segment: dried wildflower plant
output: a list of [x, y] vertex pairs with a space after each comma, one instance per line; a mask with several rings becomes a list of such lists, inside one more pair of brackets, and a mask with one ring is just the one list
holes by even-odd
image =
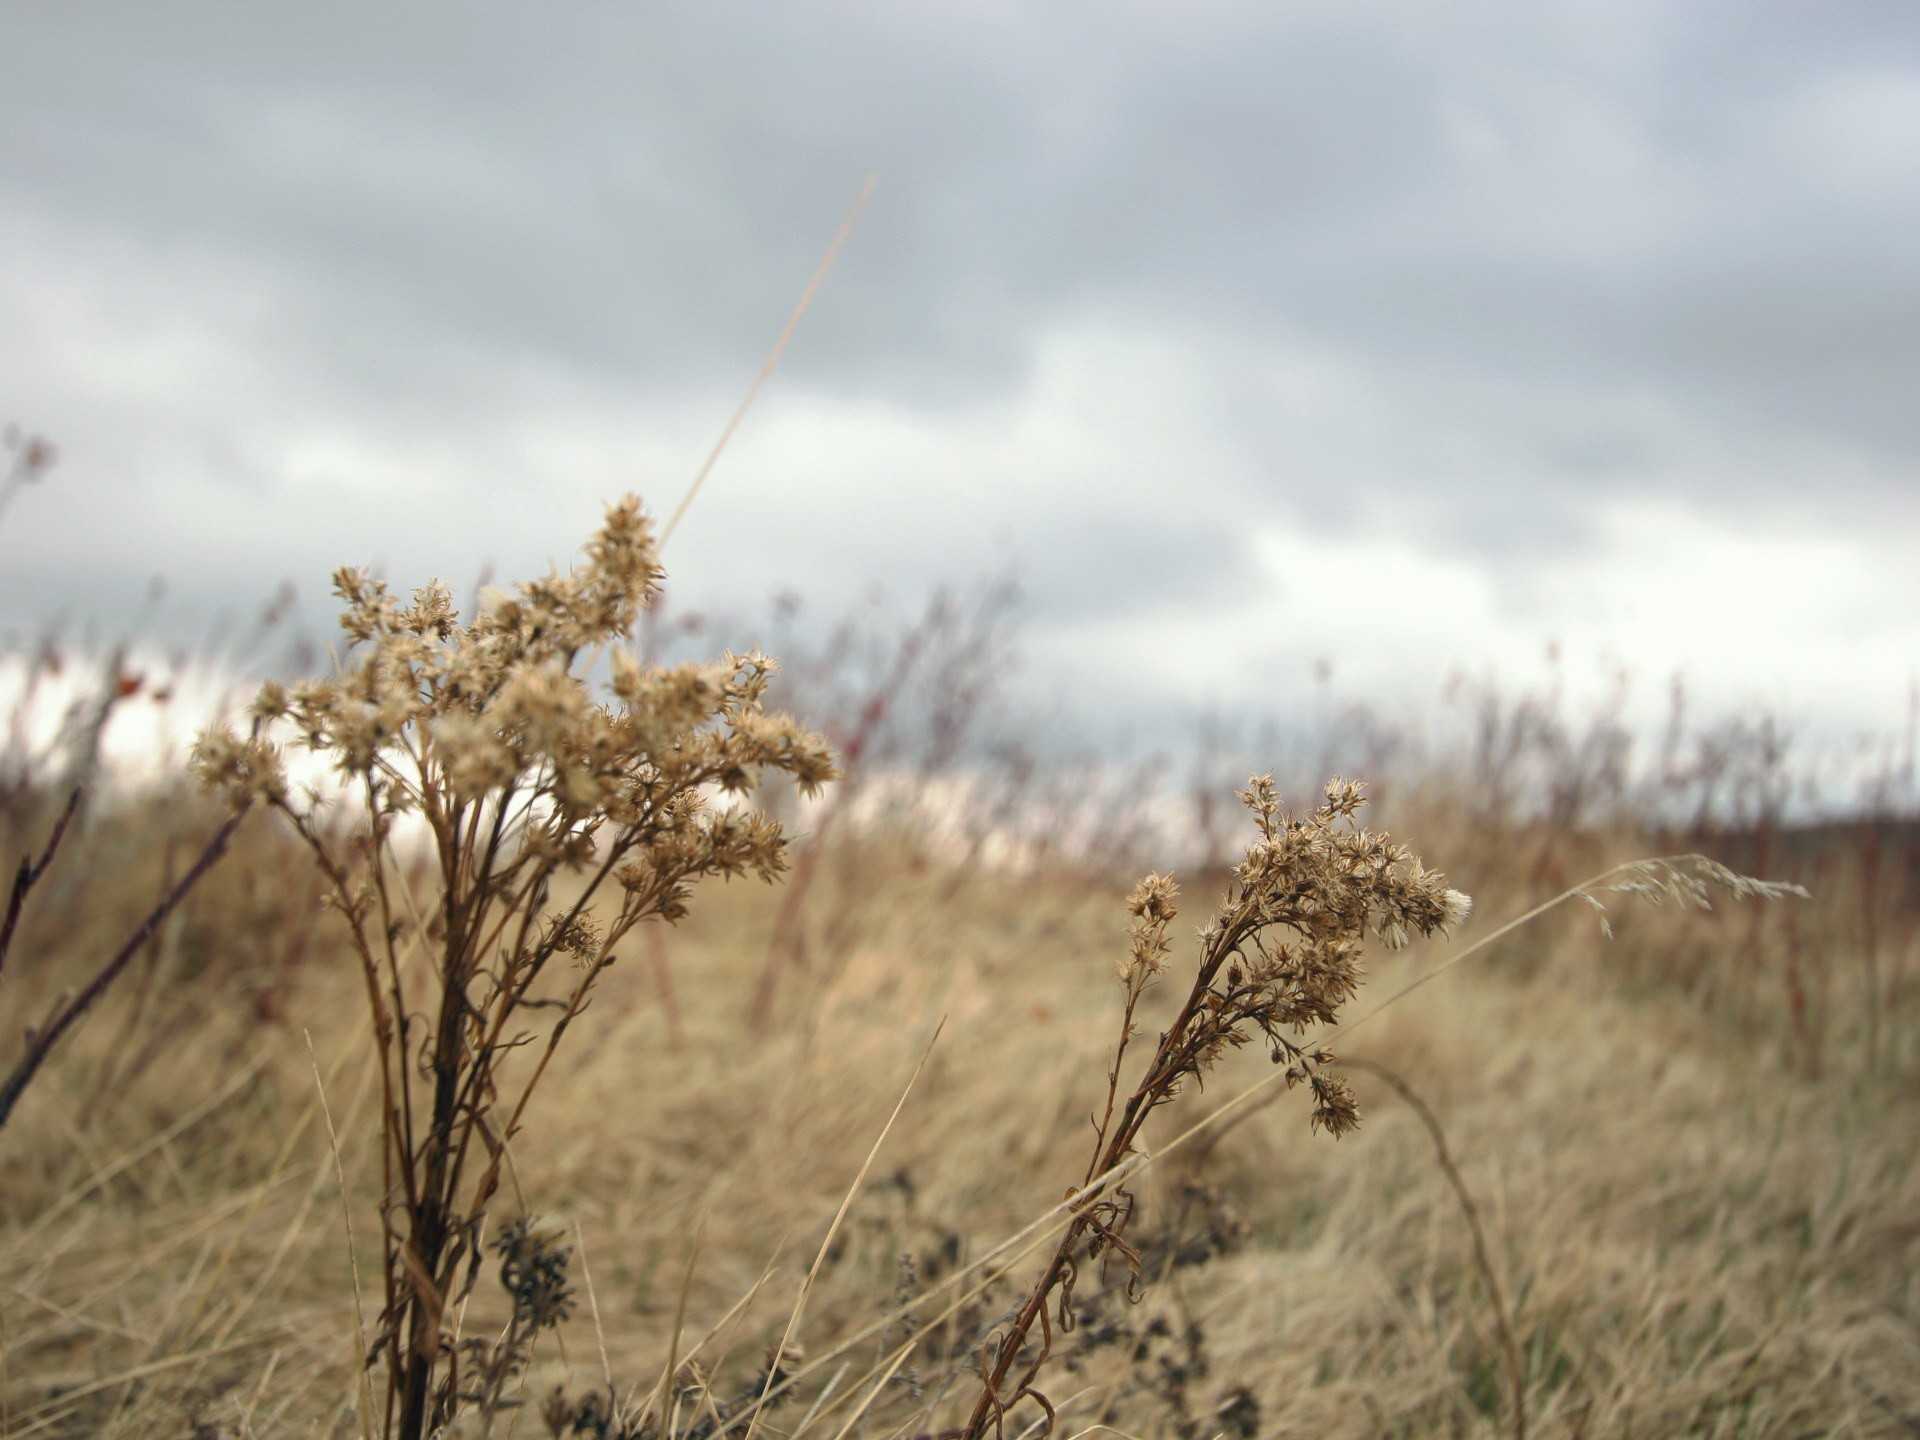
[[[758, 653], [669, 669], [642, 663], [624, 646], [662, 578], [651, 523], [631, 496], [610, 508], [580, 567], [491, 596], [479, 616], [462, 624], [443, 585], [428, 584], [403, 605], [382, 582], [347, 568], [334, 577], [350, 647], [332, 679], [259, 691], [250, 735], [217, 730], [199, 739], [193, 761], [199, 779], [238, 808], [257, 803], [278, 812], [313, 853], [359, 960], [381, 1062], [385, 1303], [373, 1357], [386, 1361], [386, 1434], [417, 1440], [446, 1422], [466, 1389], [444, 1319], [478, 1266], [482, 1225], [515, 1132], [558, 1044], [636, 925], [685, 914], [691, 885], [705, 876], [777, 875], [786, 841], [777, 823], [742, 803], [767, 769], [787, 774], [808, 794], [836, 775], [826, 742], [761, 703], [774, 665]], [[291, 784], [278, 737], [332, 762], [336, 792]], [[423, 832], [433, 862], [426, 894], [415, 894], [400, 836]], [[598, 658], [610, 651], [611, 680], [594, 682]]]
[[1053, 1406], [1034, 1385], [1053, 1350], [1053, 1326], [1074, 1327], [1073, 1284], [1081, 1260], [1119, 1256], [1128, 1267], [1130, 1292], [1141, 1273], [1141, 1254], [1125, 1237], [1135, 1199], [1112, 1175], [1137, 1153], [1138, 1137], [1149, 1116], [1207, 1073], [1228, 1050], [1259, 1041], [1286, 1070], [1288, 1086], [1305, 1083], [1313, 1100], [1311, 1125], [1337, 1137], [1358, 1126], [1357, 1103], [1347, 1081], [1327, 1071], [1332, 1052], [1300, 1043], [1305, 1028], [1331, 1025], [1360, 982], [1362, 945], [1370, 934], [1392, 949], [1452, 928], [1468, 917], [1471, 901], [1386, 836], [1360, 827], [1354, 818], [1365, 803], [1360, 785], [1335, 779], [1314, 811], [1298, 819], [1282, 808], [1270, 776], [1255, 778], [1239, 796], [1258, 827], [1256, 838], [1234, 870], [1224, 901], [1198, 933], [1199, 957], [1190, 991], [1129, 1095], [1120, 1099], [1120, 1078], [1140, 999], [1167, 970], [1178, 889], [1170, 878], [1149, 874], [1130, 894], [1129, 954], [1119, 965], [1124, 1014], [1089, 1164], [1070, 1201], [1066, 1230], [1027, 1298], [982, 1349], [980, 1393], [962, 1433], [966, 1440], [1002, 1430], [1007, 1411], [1023, 1400], [1034, 1401], [1051, 1429]]

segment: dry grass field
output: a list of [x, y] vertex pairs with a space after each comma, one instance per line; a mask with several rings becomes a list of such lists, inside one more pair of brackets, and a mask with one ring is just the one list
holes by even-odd
[[[1433, 772], [1383, 789], [1378, 822], [1475, 901], [1464, 925], [1390, 949], [1373, 916], [1354, 999], [1290, 951], [1273, 960], [1293, 999], [1323, 984], [1347, 1026], [1283, 1026], [1301, 1052], [1216, 1043], [1142, 1126], [1120, 1190], [1085, 1188], [1129, 984], [1141, 992], [1117, 1093], [1129, 1095], [1193, 985], [1201, 927], [1233, 880], [1219, 864], [1186, 869], [1164, 959], [1128, 903], [1136, 859], [1085, 845], [994, 860], [897, 814], [800, 809], [789, 879], [704, 878], [674, 925], [645, 917], [654, 878], [580, 908], [592, 934], [569, 934], [489, 1043], [469, 1035], [515, 973], [475, 969], [446, 1054], [403, 1038], [377, 1045], [368, 1007], [392, 954], [390, 1014], [443, 1015], [447, 872], [421, 829], [393, 828], [368, 962], [306, 845], [265, 803], [47, 1056], [0, 1127], [0, 1436], [119, 1437], [446, 1435], [953, 1437], [981, 1429], [981, 1388], [1066, 1226], [1078, 1223], [1070, 1332], [1052, 1294], [1015, 1368], [1048, 1351], [1026, 1395], [1004, 1380], [986, 1433], [1178, 1437], [1889, 1436], [1920, 1434], [1920, 963], [1915, 831], [1892, 820], [1813, 829], [1486, 806], [1487, 774]], [[191, 867], [226, 813], [182, 779], [136, 794], [92, 793], [22, 905], [0, 977], [4, 1071], [37, 1048], [23, 1033], [88, 983]], [[440, 1066], [487, 1064], [472, 1093], [509, 1100], [546, 1063], [522, 1115], [486, 1109], [470, 1153], [494, 1161], [467, 1228], [446, 1227], [427, 1262], [395, 1178], [392, 1087], [430, 1092]], [[1710, 912], [1626, 890], [1570, 899], [1373, 1014], [1380, 1002], [1531, 908], [1622, 860], [1691, 849], [1811, 891], [1809, 899], [1714, 896]], [[13, 774], [4, 798], [6, 858], [39, 856], [65, 801], [52, 772]], [[1331, 890], [1289, 868], [1260, 882], [1302, 955], [1355, 937], [1315, 928]], [[370, 863], [346, 803], [313, 824], [343, 866]], [[544, 917], [571, 911], [586, 882], [563, 865], [529, 895]], [[1341, 1136], [1323, 1086], [1357, 1096], [1360, 1127]], [[841, 758], [861, 735], [859, 707], [827, 726]], [[419, 1362], [422, 1412], [408, 1418], [404, 1367]], [[385, 1312], [441, 1332], [426, 1353]], [[1244, 812], [1224, 831], [1242, 851], [1260, 836]], [[748, 760], [804, 766], [770, 740]], [[424, 1107], [412, 1154], [432, 1148]], [[681, 703], [644, 686], [635, 705]]]

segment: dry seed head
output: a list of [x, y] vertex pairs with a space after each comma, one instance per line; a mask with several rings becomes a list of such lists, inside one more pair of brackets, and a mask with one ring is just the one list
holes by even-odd
[[[755, 653], [670, 669], [644, 665], [621, 649], [661, 579], [650, 522], [631, 496], [609, 509], [581, 564], [495, 597], [463, 625], [444, 585], [427, 584], [401, 604], [383, 582], [351, 568], [334, 577], [349, 649], [332, 677], [260, 690], [250, 737], [218, 729], [199, 738], [192, 765], [201, 782], [238, 808], [261, 800], [281, 813], [314, 854], [362, 968], [389, 1087], [382, 1098], [387, 1160], [408, 1182], [384, 1232], [389, 1301], [379, 1345], [404, 1416], [427, 1414], [438, 1379], [413, 1364], [421, 1339], [445, 1334], [445, 1303], [470, 1267], [512, 1134], [546, 1062], [521, 1079], [517, 1098], [503, 1094], [498, 1066], [507, 1053], [538, 1038], [533, 1009], [557, 1010], [542, 1056], [552, 1053], [624, 937], [645, 920], [684, 915], [692, 885], [703, 877], [779, 873], [786, 840], [778, 824], [740, 803], [770, 766], [810, 793], [837, 775], [824, 739], [762, 706], [773, 663]], [[458, 1396], [476, 1405], [483, 1429], [540, 1331], [561, 1323], [571, 1308], [564, 1243], [521, 1222], [500, 1235], [501, 1279], [514, 1301], [515, 1319], [501, 1343], [463, 1342], [470, 1373]], [[423, 868], [422, 885], [440, 887], [425, 912], [446, 918], [431, 946], [437, 1023], [410, 1024], [417, 1002], [399, 982], [407, 895], [396, 905], [393, 880], [415, 884], [393, 851], [396, 818], [416, 815], [440, 865]], [[273, 730], [330, 762], [340, 782], [333, 799], [289, 790]], [[559, 997], [541, 991], [553, 960], [576, 960]], [[417, 1136], [413, 1120], [429, 1083], [436, 1097], [431, 1126]], [[594, 662], [611, 648], [611, 685], [597, 683]], [[438, 1101], [463, 1096], [450, 1113]]]
[[1357, 1100], [1348, 1082], [1341, 1077], [1315, 1072], [1310, 1079], [1314, 1105], [1309, 1128], [1322, 1129], [1335, 1139], [1359, 1127]]
[[257, 800], [271, 804], [285, 801], [288, 793], [282, 756], [275, 746], [261, 739], [242, 737], [227, 731], [212, 731], [202, 735], [193, 746], [190, 763], [195, 774], [205, 788], [222, 796], [236, 810]]
[[1810, 892], [1802, 886], [1787, 882], [1774, 882], [1743, 875], [1704, 855], [1691, 854], [1640, 860], [1616, 868], [1607, 874], [1618, 877], [1608, 884], [1591, 884], [1571, 892], [1598, 914], [1602, 933], [1611, 938], [1612, 928], [1603, 895], [1622, 895], [1639, 898], [1657, 906], [1670, 900], [1683, 908], [1710, 911], [1716, 890], [1735, 899], [1772, 901], [1788, 898], [1809, 898]]
[[531, 1329], [550, 1329], [565, 1320], [575, 1304], [567, 1286], [572, 1247], [564, 1243], [564, 1231], [538, 1229], [524, 1217], [507, 1225], [491, 1247], [501, 1257], [500, 1282], [513, 1300], [516, 1316]]
[[[778, 873], [784, 840], [776, 825], [711, 811], [709, 792], [749, 793], [766, 767], [784, 771], [808, 794], [837, 776], [827, 745], [788, 716], [765, 713], [761, 704], [774, 662], [755, 653], [703, 665], [650, 668], [616, 646], [610, 695], [600, 695], [578, 663], [588, 649], [625, 639], [660, 581], [651, 523], [630, 496], [610, 508], [580, 567], [498, 594], [464, 627], [443, 584], [422, 586], [403, 607], [383, 582], [349, 567], [334, 575], [351, 662], [337, 675], [290, 688], [269, 681], [252, 706], [259, 722], [289, 727], [304, 747], [327, 756], [341, 778], [373, 786], [390, 812], [422, 809], [432, 789], [438, 811], [514, 799], [527, 805], [525, 853], [583, 865], [609, 835], [646, 841], [647, 868], [670, 892], [701, 873]], [[257, 799], [277, 804], [300, 824], [314, 819], [314, 807], [289, 796], [278, 751], [269, 743], [214, 730], [200, 738], [192, 764], [202, 783], [237, 804]]]
[[1737, 900], [1756, 899], [1808, 898], [1810, 892], [1797, 884], [1767, 881], [1737, 873], [1721, 863], [1701, 854], [1641, 860], [1620, 868], [1618, 881], [1594, 888], [1597, 894], [1614, 893], [1633, 895], [1656, 904], [1669, 900], [1688, 908], [1712, 910], [1712, 894], [1718, 890]]
[[[1316, 809], [1300, 818], [1283, 809], [1270, 776], [1255, 776], [1240, 794], [1259, 831], [1233, 875], [1226, 900], [1201, 931], [1201, 987], [1190, 1004], [1190, 1033], [1182, 1037], [1182, 1065], [1168, 1076], [1168, 1097], [1183, 1074], [1199, 1075], [1229, 1049], [1263, 1036], [1276, 1062], [1289, 1065], [1288, 1084], [1308, 1083], [1314, 1098], [1313, 1125], [1338, 1137], [1359, 1124], [1352, 1092], [1344, 1081], [1320, 1074], [1321, 1061], [1290, 1038], [1308, 1026], [1332, 1024], [1360, 982], [1362, 943], [1370, 933], [1395, 950], [1416, 937], [1448, 932], [1468, 917], [1472, 902], [1390, 838], [1360, 827], [1356, 817], [1367, 801], [1360, 784], [1337, 778], [1328, 784]], [[1132, 954], [1121, 972], [1132, 993], [1164, 960], [1164, 923], [1171, 913], [1171, 882], [1151, 875], [1130, 896]]]
[[1119, 965], [1119, 975], [1136, 995], [1144, 985], [1163, 971], [1170, 946], [1166, 929], [1177, 914], [1178, 887], [1170, 877], [1151, 873], [1142, 879], [1128, 897], [1127, 905], [1131, 918], [1128, 928], [1129, 957]]

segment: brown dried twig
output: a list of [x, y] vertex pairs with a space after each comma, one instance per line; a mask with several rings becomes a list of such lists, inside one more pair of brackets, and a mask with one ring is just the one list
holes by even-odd
[[1364, 803], [1359, 786], [1336, 779], [1313, 814], [1299, 820], [1281, 809], [1270, 776], [1256, 778], [1241, 795], [1260, 831], [1233, 874], [1225, 901], [1200, 933], [1201, 954], [1190, 992], [1124, 1104], [1119, 1103], [1119, 1077], [1141, 994], [1165, 969], [1177, 890], [1170, 878], [1150, 874], [1131, 894], [1130, 955], [1119, 967], [1125, 998], [1123, 1021], [1091, 1158], [1079, 1189], [1069, 1192], [1071, 1219], [1044, 1270], [1005, 1328], [982, 1346], [980, 1394], [960, 1435], [966, 1440], [1003, 1433], [1006, 1414], [1024, 1399], [1042, 1408], [1042, 1434], [1052, 1427], [1054, 1409], [1035, 1383], [1052, 1352], [1055, 1315], [1062, 1332], [1073, 1328], [1072, 1288], [1080, 1259], [1119, 1254], [1137, 1282], [1141, 1262], [1124, 1235], [1134, 1211], [1133, 1197], [1116, 1177], [1137, 1153], [1136, 1142], [1148, 1117], [1233, 1048], [1262, 1039], [1292, 1085], [1306, 1083], [1313, 1097], [1313, 1125], [1337, 1137], [1359, 1124], [1355, 1098], [1344, 1080], [1327, 1073], [1331, 1051], [1307, 1048], [1290, 1037], [1311, 1025], [1330, 1025], [1359, 982], [1359, 951], [1369, 931], [1393, 948], [1463, 921], [1471, 903], [1387, 837], [1358, 828], [1353, 818]]
[[[745, 803], [763, 772], [784, 772], [807, 794], [837, 774], [824, 742], [762, 704], [773, 663], [758, 654], [670, 668], [644, 663], [626, 646], [661, 577], [651, 522], [631, 495], [610, 509], [581, 566], [496, 594], [473, 620], [462, 622], [444, 585], [428, 584], [405, 605], [382, 583], [349, 569], [335, 576], [351, 651], [336, 677], [295, 687], [264, 686], [255, 704], [255, 734], [207, 733], [194, 751], [199, 778], [239, 806], [258, 802], [277, 813], [313, 856], [362, 974], [381, 1084], [384, 1303], [372, 1348], [387, 1372], [383, 1430], [398, 1440], [422, 1440], [479, 1402], [445, 1318], [473, 1282], [483, 1225], [531, 1098], [624, 940], [645, 923], [680, 919], [698, 879], [749, 874], [772, 880], [786, 864], [781, 827]], [[329, 760], [353, 808], [291, 785], [276, 735]], [[434, 861], [423, 886], [395, 841], [399, 825], [416, 826]], [[611, 680], [598, 682], [588, 658], [611, 648]]]
[[[19, 1098], [65, 1035], [115, 982], [164, 921], [222, 857], [245, 812], [244, 806], [227, 817], [189, 868], [152, 909], [144, 921], [84, 988], [62, 997], [42, 1023], [27, 1030], [25, 1053], [0, 1087], [0, 1126], [4, 1126]], [[72, 801], [56, 832], [55, 844], [72, 810]], [[11, 940], [14, 912], [10, 906], [6, 939]], [[51, 844], [33, 878], [37, 879], [52, 851]], [[24, 887], [17, 879], [15, 893], [20, 896]], [[20, 876], [28, 876], [24, 862]]]
[[78, 809], [82, 793], [79, 786], [71, 790], [64, 806], [37, 861], [29, 854], [21, 858], [11, 890], [4, 922], [0, 922], [0, 970], [4, 970], [5, 962], [29, 893], [44, 875], [52, 862]]

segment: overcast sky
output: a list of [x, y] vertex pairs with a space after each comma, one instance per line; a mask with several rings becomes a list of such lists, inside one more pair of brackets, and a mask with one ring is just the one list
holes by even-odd
[[289, 578], [318, 625], [333, 565], [373, 561], [398, 582], [531, 572], [570, 555], [611, 496], [636, 488], [662, 513], [677, 503], [869, 171], [880, 183], [825, 289], [668, 553], [678, 596], [745, 608], [784, 588], [828, 609], [881, 586], [911, 606], [929, 586], [1013, 572], [1026, 591], [1028, 682], [1099, 708], [1166, 717], [1213, 704], [1284, 714], [1327, 656], [1343, 693], [1414, 704], [1456, 669], [1528, 681], [1555, 640], [1575, 672], [1624, 661], [1654, 699], [1677, 668], [1711, 705], [1767, 704], [1815, 727], [1897, 729], [1920, 661], [1920, 22], [1912, 4], [1390, 3], [946, 6], [894, 5], [8, 6], [0, 147], [0, 414], [57, 440], [63, 461], [0, 520], [0, 617], [12, 631], [58, 612], [113, 629], [166, 577], [162, 630], [253, 605]]

